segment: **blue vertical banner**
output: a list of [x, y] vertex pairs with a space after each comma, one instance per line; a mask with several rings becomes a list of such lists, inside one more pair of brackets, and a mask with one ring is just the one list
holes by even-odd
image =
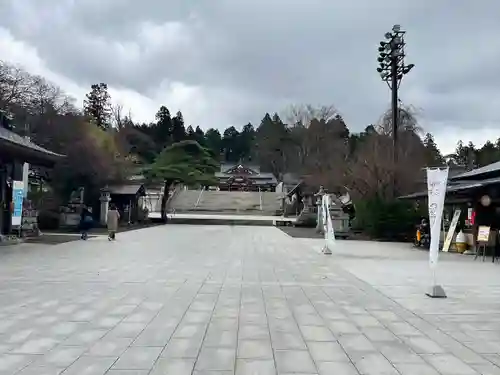
[[24, 197], [24, 181], [13, 181], [13, 203], [12, 222], [12, 226], [21, 226], [22, 222], [23, 203]]

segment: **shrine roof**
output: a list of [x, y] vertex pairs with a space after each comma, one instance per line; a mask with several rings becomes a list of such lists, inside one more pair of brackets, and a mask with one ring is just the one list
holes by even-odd
[[4, 141], [26, 148], [43, 153], [50, 156], [61, 157], [65, 156], [56, 153], [37, 145], [26, 138], [19, 135], [5, 128], [0, 126], [0, 141]]

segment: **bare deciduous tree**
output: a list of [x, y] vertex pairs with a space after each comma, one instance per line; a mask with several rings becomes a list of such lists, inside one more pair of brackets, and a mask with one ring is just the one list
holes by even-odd
[[340, 115], [336, 108], [332, 105], [325, 105], [315, 106], [308, 104], [302, 104], [300, 105], [292, 105], [287, 108], [284, 112], [283, 117], [286, 121], [289, 126], [298, 126], [309, 127], [310, 123], [313, 119], [322, 120], [327, 122]]
[[[403, 105], [399, 105], [399, 115], [398, 119], [399, 124], [398, 131], [401, 132], [408, 131], [414, 133], [418, 135], [422, 135], [423, 131], [418, 122], [418, 115], [419, 111], [415, 107], [411, 106]], [[387, 135], [392, 135], [393, 127], [392, 110], [388, 109], [382, 116], [379, 121], [376, 127], [377, 131], [382, 134]]]

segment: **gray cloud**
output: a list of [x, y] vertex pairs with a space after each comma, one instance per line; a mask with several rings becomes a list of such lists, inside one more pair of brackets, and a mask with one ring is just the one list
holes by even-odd
[[389, 104], [389, 92], [375, 72], [378, 42], [393, 23], [400, 23], [407, 31], [408, 61], [417, 64], [400, 88], [403, 101], [422, 109], [426, 130], [438, 132], [445, 126], [472, 128], [496, 127], [500, 117], [495, 105], [500, 99], [496, 89], [500, 81], [497, 67], [500, 56], [500, 43], [495, 36], [500, 29], [497, 19], [500, 12], [500, 1], [484, 0], [480, 4], [466, 0], [416, 1], [386, 0], [354, 0], [349, 2], [333, 0], [219, 0], [215, 1], [189, 0], [82, 0], [78, 1], [34, 0], [4, 0], [0, 5], [3, 26], [16, 38], [36, 47], [39, 55], [51, 70], [64, 75], [80, 85], [87, 86], [93, 82], [104, 81], [113, 86], [126, 88], [148, 96], [164, 82], [179, 82], [200, 88], [209, 95], [208, 122], [199, 125], [224, 127], [230, 124], [242, 125], [248, 121], [258, 121], [265, 111], [279, 111], [285, 103], [334, 103], [351, 127], [358, 130], [376, 121]]

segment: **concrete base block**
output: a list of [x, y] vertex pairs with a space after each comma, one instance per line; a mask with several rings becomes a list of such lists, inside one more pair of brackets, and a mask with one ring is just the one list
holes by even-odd
[[447, 298], [446, 294], [443, 288], [439, 285], [434, 285], [426, 295], [431, 298]]

